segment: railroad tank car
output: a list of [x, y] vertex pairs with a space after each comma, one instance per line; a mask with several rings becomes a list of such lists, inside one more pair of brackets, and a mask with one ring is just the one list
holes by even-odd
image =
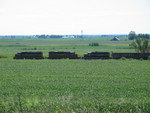
[[110, 53], [108, 52], [89, 52], [86, 54], [84, 54], [83, 58], [86, 59], [110, 59]]
[[115, 59], [119, 59], [123, 57], [127, 58], [140, 59], [141, 59], [141, 58], [146, 60], [146, 58], [147, 60], [150, 55], [150, 53], [112, 53], [112, 58]]
[[76, 53], [71, 51], [67, 52], [62, 51], [56, 52], [57, 51], [52, 51], [50, 52], [49, 53], [49, 57], [47, 58], [52, 59], [78, 59], [79, 58], [77, 54], [74, 54]]
[[22, 52], [15, 54], [14, 59], [44, 59], [43, 54], [42, 52]]

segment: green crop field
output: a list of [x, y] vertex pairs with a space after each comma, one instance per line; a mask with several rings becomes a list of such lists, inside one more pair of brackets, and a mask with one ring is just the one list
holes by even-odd
[[[74, 51], [81, 56], [89, 51], [123, 52], [134, 52], [134, 50], [129, 48], [130, 41], [125, 38], [118, 42], [114, 42], [108, 41], [112, 38], [94, 38], [92, 39], [89, 38], [85, 39], [0, 39], [0, 56], [4, 56], [0, 60], [0, 113], [149, 113], [150, 111], [150, 60], [135, 60], [131, 59], [119, 60], [85, 60], [81, 59], [75, 60], [64, 59], [60, 60], [50, 60], [46, 59], [42, 60], [13, 60], [14, 53], [25, 51], [40, 51], [44, 52], [44, 56], [48, 56], [48, 51]], [[92, 42], [98, 42], [101, 46], [93, 47], [87, 45]]]
[[[6, 57], [8, 58], [6, 59], [12, 59], [14, 55], [18, 52], [27, 51], [41, 51], [43, 52], [45, 57], [47, 57], [49, 51], [75, 51], [79, 56], [83, 56], [83, 54], [85, 54], [90, 51], [97, 51], [116, 52], [134, 52], [134, 50], [132, 49], [130, 49], [129, 45], [131, 42], [132, 41], [128, 41], [127, 38], [121, 38], [121, 41], [119, 42], [113, 41], [109, 41], [113, 38], [111, 37], [102, 37], [100, 38], [89, 38], [79, 39], [81, 38], [73, 39], [32, 39], [18, 38], [13, 39], [9, 38], [0, 38], [0, 55]], [[89, 46], [89, 43], [93, 43], [91, 42], [95, 42], [99, 43], [100, 46], [95, 47]]]

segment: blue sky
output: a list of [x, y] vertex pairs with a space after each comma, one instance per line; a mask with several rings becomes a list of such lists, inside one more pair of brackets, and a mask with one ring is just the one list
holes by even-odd
[[52, 34], [80, 34], [82, 29], [84, 34], [128, 34], [132, 30], [138, 33], [150, 33], [150, 0], [0, 0], [0, 35], [17, 35]]

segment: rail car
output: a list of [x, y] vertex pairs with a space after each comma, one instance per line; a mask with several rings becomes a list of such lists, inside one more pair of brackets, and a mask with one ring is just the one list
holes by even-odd
[[146, 58], [147, 60], [150, 55], [150, 53], [112, 53], [112, 58], [115, 59], [119, 59], [123, 57], [127, 58], [140, 59], [141, 59], [141, 58], [146, 60]]
[[85, 53], [83, 59], [110, 59], [110, 53], [108, 52], [88, 52], [86, 55]]
[[43, 54], [42, 52], [22, 52], [15, 54], [14, 59], [44, 59]]
[[74, 53], [76, 52], [69, 52], [71, 51], [67, 52], [62, 51], [58, 52], [52, 51], [50, 52], [49, 53], [49, 57], [47, 58], [52, 59], [78, 59], [79, 58], [77, 54]]

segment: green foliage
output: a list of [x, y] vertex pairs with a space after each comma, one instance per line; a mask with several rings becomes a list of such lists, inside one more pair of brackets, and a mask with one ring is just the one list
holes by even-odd
[[8, 57], [4, 56], [0, 55], [0, 58], [6, 58]]
[[136, 34], [134, 31], [130, 31], [130, 33], [128, 35], [128, 39], [131, 40], [137, 39], [137, 38], [150, 39], [150, 36], [147, 34], [143, 34], [141, 33], [137, 35]]
[[150, 56], [148, 56], [148, 60], [150, 60]]
[[99, 46], [99, 43], [95, 42], [91, 42], [93, 43], [89, 43], [89, 46]]
[[139, 34], [138, 33], [137, 38], [150, 39], [149, 35], [147, 34]]
[[136, 37], [136, 33], [134, 31], [130, 31], [128, 35], [128, 39], [130, 40], [134, 40]]
[[126, 60], [127, 58], [126, 57], [122, 57], [121, 60]]
[[147, 39], [138, 38], [128, 46], [133, 46], [131, 47], [135, 48], [136, 51], [142, 53], [148, 53], [150, 51], [149, 40]]
[[59, 112], [66, 113], [75, 112], [79, 112], [83, 113], [88, 112], [92, 113], [103, 112], [111, 112], [126, 113], [130, 112], [135, 113], [139, 112], [146, 113], [150, 112], [150, 92], [149, 88], [150, 84], [149, 75], [150, 77], [150, 61], [128, 60], [64, 60], [4, 60], [0, 60], [0, 92], [0, 112], [10, 113], [11, 112], [37, 113], [48, 112], [52, 113]]

